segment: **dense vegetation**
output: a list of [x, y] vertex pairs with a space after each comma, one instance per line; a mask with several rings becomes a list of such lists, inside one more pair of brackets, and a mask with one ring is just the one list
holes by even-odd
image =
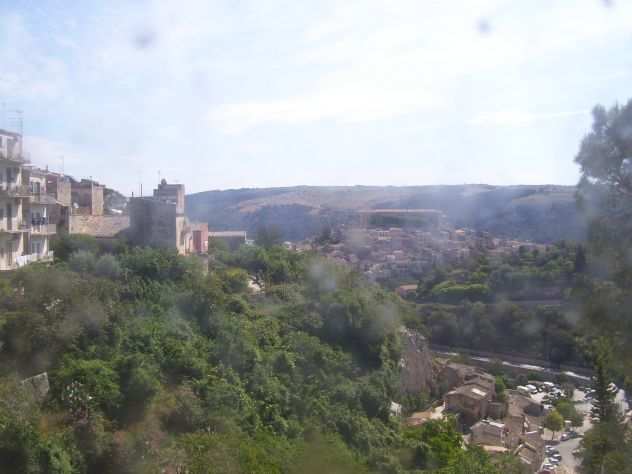
[[609, 389], [611, 380], [624, 381], [629, 394], [632, 386], [632, 328], [629, 305], [632, 300], [632, 266], [630, 262], [632, 201], [632, 164], [630, 160], [632, 148], [632, 100], [623, 106], [616, 105], [610, 109], [600, 106], [594, 108], [592, 130], [584, 138], [575, 161], [581, 168], [582, 175], [578, 188], [578, 202], [587, 217], [589, 225], [589, 262], [591, 282], [582, 289], [582, 313], [587, 326], [584, 337], [595, 371], [595, 400], [592, 413], [596, 423], [582, 441], [582, 474], [632, 473], [632, 447], [629, 424], [623, 422], [622, 414], [614, 401], [614, 396]]
[[[399, 420], [389, 415], [390, 401], [398, 398], [399, 325], [412, 314], [409, 307], [393, 295], [368, 284], [357, 275], [314, 258], [285, 251], [280, 247], [245, 247], [234, 254], [217, 248], [208, 274], [197, 262], [166, 251], [126, 247], [123, 243], [104, 246], [88, 238], [63, 238], [56, 243], [56, 255], [61, 259], [52, 266], [32, 265], [0, 280], [0, 331], [2, 372], [0, 382], [0, 464], [6, 473], [151, 473], [398, 472], [421, 470], [448, 472], [495, 472], [488, 458], [480, 452], [463, 451], [461, 437], [448, 425], [434, 432], [402, 429]], [[44, 400], [19, 380], [46, 371], [52, 388]], [[264, 288], [263, 292], [253, 291], [251, 279]]]
[[582, 246], [561, 242], [541, 251], [524, 249], [499, 261], [491, 261], [486, 258], [480, 258], [461, 268], [449, 269], [437, 268], [420, 281], [415, 299], [419, 304], [420, 321], [427, 329], [433, 343], [479, 350], [503, 352], [517, 352], [546, 360], [556, 364], [586, 364], [583, 353], [577, 342], [581, 327], [578, 320], [576, 291], [585, 285], [586, 254]]

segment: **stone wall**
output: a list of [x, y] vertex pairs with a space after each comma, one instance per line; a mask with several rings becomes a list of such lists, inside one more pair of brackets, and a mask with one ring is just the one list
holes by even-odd
[[176, 215], [176, 205], [155, 200], [151, 198], [132, 198], [129, 203], [130, 223], [130, 239], [135, 245], [144, 246], [152, 246], [176, 249], [180, 252], [184, 253], [181, 249], [185, 247], [186, 242], [181, 242], [180, 236], [185, 224], [184, 218]]
[[77, 205], [80, 209], [75, 209], [74, 213], [88, 214], [98, 216], [103, 215], [104, 205], [104, 186], [92, 183], [88, 181], [83, 181], [80, 183], [73, 183], [71, 190], [71, 197], [72, 203]]
[[69, 218], [69, 233], [74, 234], [81, 234], [90, 235], [99, 238], [111, 238], [130, 227], [130, 220], [129, 216], [104, 216], [82, 215], [71, 215]]

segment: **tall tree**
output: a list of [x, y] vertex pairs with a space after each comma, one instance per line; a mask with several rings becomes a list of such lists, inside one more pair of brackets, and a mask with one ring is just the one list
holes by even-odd
[[[582, 457], [581, 472], [587, 474], [601, 474], [613, 472], [625, 472], [626, 459], [630, 459], [631, 451], [610, 387], [612, 369], [622, 372], [632, 373], [632, 319], [627, 309], [632, 301], [632, 262], [630, 255], [632, 235], [632, 100], [623, 106], [616, 105], [608, 110], [602, 106], [594, 107], [592, 130], [583, 140], [575, 161], [580, 165], [582, 174], [578, 187], [578, 203], [588, 219], [588, 247], [593, 276], [599, 280], [583, 289], [585, 321], [592, 337], [595, 397], [592, 414], [599, 420], [582, 441]], [[579, 272], [585, 264], [579, 254], [574, 264]], [[618, 354], [616, 359], [610, 357], [611, 352]]]
[[609, 348], [605, 340], [601, 340], [597, 345], [596, 355], [593, 358], [593, 364], [595, 372], [593, 386], [595, 390], [595, 396], [591, 411], [593, 417], [598, 418], [600, 422], [606, 423], [619, 421], [620, 414], [614, 401], [615, 395], [611, 389], [612, 377], [610, 374], [610, 367], [612, 366]]
[[632, 241], [632, 100], [623, 106], [616, 105], [608, 110], [599, 104], [593, 110], [593, 120], [592, 131], [584, 137], [578, 154], [575, 159], [581, 169], [581, 177], [578, 187], [578, 203], [588, 217], [590, 250], [607, 259], [619, 282], [628, 287], [632, 286], [632, 274], [630, 270], [629, 259], [625, 257]]

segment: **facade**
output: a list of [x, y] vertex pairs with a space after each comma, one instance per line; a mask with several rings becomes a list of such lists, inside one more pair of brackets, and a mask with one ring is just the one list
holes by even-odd
[[104, 192], [105, 186], [99, 184], [92, 180], [83, 179], [79, 182], [73, 182], [71, 185], [71, 199], [73, 208], [72, 213], [78, 215], [86, 215], [101, 216], [104, 212]]
[[0, 129], [0, 159], [21, 160], [22, 154], [22, 138], [20, 134]]
[[506, 442], [507, 429], [503, 423], [486, 420], [481, 420], [471, 427], [471, 444], [478, 445], [504, 447]]
[[[24, 163], [18, 155], [6, 152], [6, 144], [3, 148], [5, 152], [0, 159], [0, 270], [9, 270], [17, 268], [21, 257], [28, 253], [29, 245], [28, 235], [30, 227], [28, 219], [30, 192], [26, 175], [23, 167]], [[2, 136], [4, 144], [7, 136]], [[14, 144], [10, 149], [14, 150]]]
[[202, 223], [199, 222], [195, 223], [191, 223], [192, 241], [192, 248], [193, 252], [197, 254], [201, 254], [208, 253], [209, 234], [208, 225], [207, 223]]
[[184, 185], [178, 184], [169, 184], [163, 179], [151, 197], [134, 197], [130, 199], [129, 208], [130, 227], [129, 232], [130, 239], [133, 244], [141, 246], [150, 246], [175, 249], [180, 255], [205, 253], [208, 249], [208, 224], [189, 222], [185, 215], [185, 206], [184, 202], [185, 190]]
[[461, 386], [447, 393], [444, 398], [445, 406], [446, 411], [459, 414], [463, 422], [469, 426], [473, 423], [486, 417], [488, 405], [491, 401], [493, 397], [493, 392], [474, 384], [470, 384]]
[[455, 363], [449, 363], [444, 366], [440, 376], [444, 384], [444, 388], [451, 390], [444, 397], [445, 407], [447, 411], [459, 414], [463, 423], [469, 426], [484, 418], [490, 416], [490, 411], [494, 412], [498, 409], [491, 410], [495, 393], [495, 378], [491, 375], [474, 367]]
[[12, 270], [31, 262], [51, 259], [50, 239], [56, 232], [56, 222], [51, 215], [57, 203], [56, 199], [47, 193], [47, 176], [45, 171], [39, 170], [28, 165], [22, 156], [22, 137], [18, 134], [0, 130], [0, 270]]

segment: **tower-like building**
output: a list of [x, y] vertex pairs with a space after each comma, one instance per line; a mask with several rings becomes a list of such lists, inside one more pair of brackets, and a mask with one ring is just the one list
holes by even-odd
[[150, 197], [132, 197], [129, 203], [130, 229], [129, 233], [132, 243], [141, 246], [150, 246], [175, 249], [181, 255], [201, 253], [206, 253], [208, 249], [208, 224], [189, 222], [185, 215], [185, 187], [181, 184], [168, 184], [164, 178]]

